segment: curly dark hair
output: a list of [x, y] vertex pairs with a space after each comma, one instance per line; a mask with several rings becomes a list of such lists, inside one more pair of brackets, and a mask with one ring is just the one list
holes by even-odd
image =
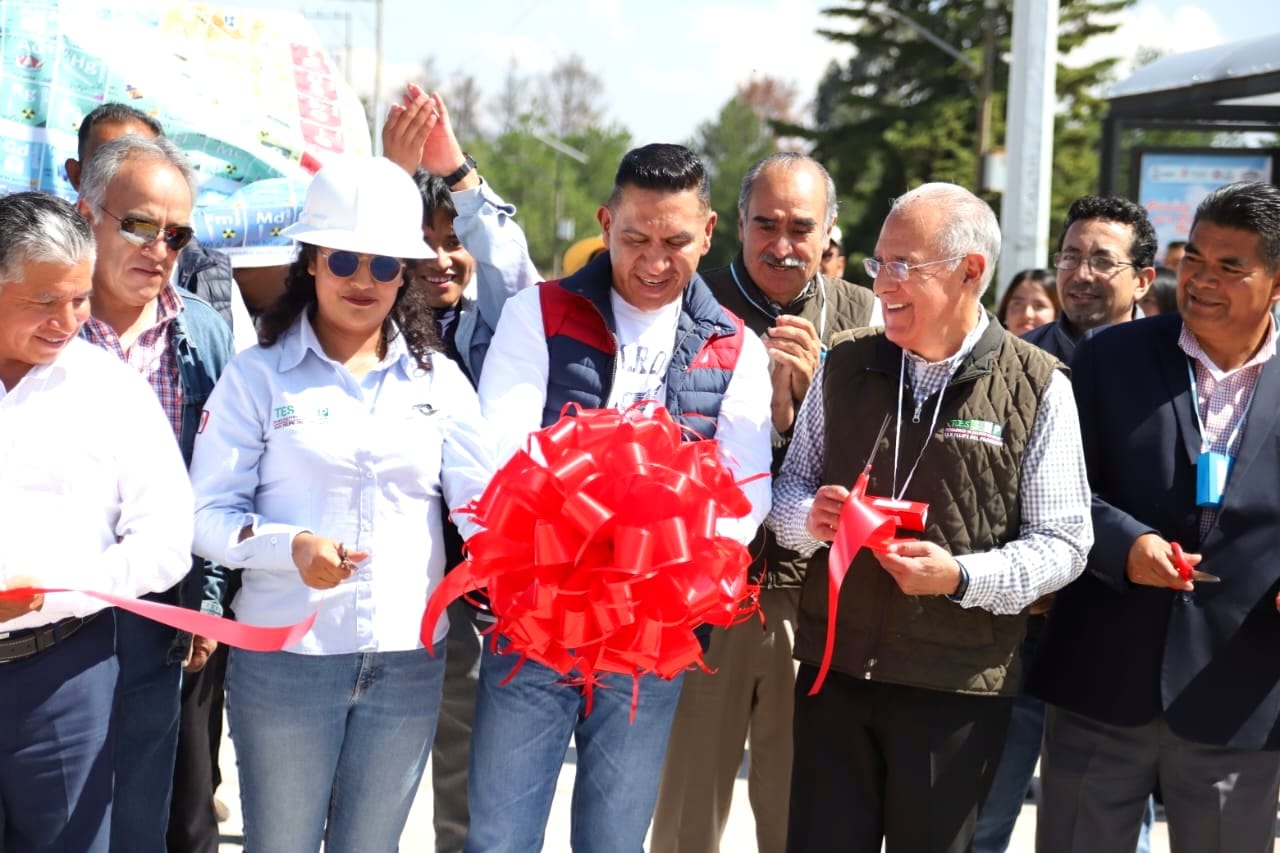
[[[431, 370], [431, 352], [440, 350], [434, 316], [422, 289], [411, 285], [414, 261], [405, 261], [405, 284], [398, 289], [394, 303], [383, 324], [383, 348], [390, 342], [398, 331], [418, 366], [424, 370]], [[293, 325], [304, 310], [308, 311], [308, 316], [314, 319], [316, 300], [315, 278], [307, 269], [318, 256], [317, 246], [301, 242], [299, 254], [286, 273], [284, 291], [273, 306], [265, 311], [258, 322], [259, 343], [264, 347], [274, 346], [282, 335]]]
[[1067, 232], [1074, 223], [1084, 220], [1098, 219], [1129, 226], [1133, 235], [1130, 247], [1131, 262], [1138, 268], [1152, 267], [1155, 263], [1155, 257], [1158, 246], [1156, 233], [1145, 208], [1125, 198], [1114, 196], [1096, 196], [1090, 195], [1077, 198], [1069, 208], [1060, 236], [1058, 247], [1060, 251]]

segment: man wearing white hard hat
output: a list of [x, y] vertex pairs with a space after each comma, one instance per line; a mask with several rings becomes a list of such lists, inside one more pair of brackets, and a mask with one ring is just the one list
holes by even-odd
[[231, 652], [227, 685], [231, 736], [236, 746], [248, 848], [277, 852], [332, 850], [394, 850], [418, 787], [435, 729], [444, 670], [444, 621], [437, 628], [430, 656], [417, 637], [426, 599], [443, 577], [442, 506], [460, 506], [482, 493], [494, 464], [475, 393], [457, 365], [439, 355], [431, 312], [420, 289], [405, 286], [408, 265], [433, 253], [421, 238], [422, 201], [411, 178], [387, 159], [355, 158], [334, 160], [315, 176], [298, 221], [285, 231], [301, 244], [280, 301], [260, 318], [261, 345], [237, 356], [209, 400], [191, 474], [196, 496], [196, 551], [225, 565], [242, 568], [243, 585], [233, 604], [239, 617], [257, 624], [287, 624], [319, 613], [314, 626], [294, 647], [278, 653]]

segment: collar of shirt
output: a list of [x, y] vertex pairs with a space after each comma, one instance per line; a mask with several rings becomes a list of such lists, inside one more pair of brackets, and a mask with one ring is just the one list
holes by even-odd
[[[137, 337], [140, 339], [152, 330], [165, 327], [178, 317], [185, 307], [180, 295], [172, 284], [166, 284], [157, 295], [155, 321]], [[111, 326], [91, 315], [84, 324], [84, 332], [89, 341], [100, 346], [110, 346], [119, 356], [124, 357], [123, 349], [119, 343], [119, 336]]]
[[979, 307], [979, 316], [977, 325], [964, 338], [958, 351], [946, 359], [936, 362], [929, 362], [924, 358], [909, 350], [902, 350], [908, 362], [911, 375], [913, 400], [917, 406], [937, 391], [944, 387], [964, 359], [971, 353], [980, 337], [986, 330], [990, 321], [987, 312]]
[[[282, 371], [292, 370], [301, 364], [309, 350], [322, 361], [335, 366], [340, 366], [324, 350], [310, 321], [309, 312], [304, 309], [298, 319], [282, 337], [278, 345], [281, 349], [279, 365]], [[385, 355], [373, 369], [374, 373], [384, 371], [400, 365], [404, 375], [409, 376], [414, 364], [404, 339], [392, 322]]]
[[1276, 353], [1276, 330], [1274, 320], [1268, 326], [1267, 332], [1261, 347], [1249, 361], [1234, 370], [1222, 371], [1204, 351], [1193, 333], [1183, 323], [1178, 340], [1178, 346], [1203, 369], [1214, 382], [1220, 382], [1240, 371], [1259, 366], [1271, 359]]
[[730, 266], [731, 273], [742, 288], [746, 297], [766, 314], [775, 318], [782, 314], [799, 314], [806, 302], [818, 292], [817, 283], [820, 272], [807, 282], [797, 296], [790, 302], [784, 305], [769, 298], [754, 281], [747, 270], [743, 253], [741, 251]]

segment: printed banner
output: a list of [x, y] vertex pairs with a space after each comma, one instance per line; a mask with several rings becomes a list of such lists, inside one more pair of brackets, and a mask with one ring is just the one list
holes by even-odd
[[194, 225], [201, 241], [236, 256], [291, 243], [278, 233], [295, 219], [311, 175], [334, 154], [370, 154], [369, 125], [358, 97], [341, 75], [301, 13], [169, 0], [120, 5], [78, 0], [0, 0], [0, 192], [35, 189], [74, 199], [63, 163], [75, 156], [82, 117], [104, 102], [121, 101], [157, 118], [171, 138], [189, 154], [201, 180]]

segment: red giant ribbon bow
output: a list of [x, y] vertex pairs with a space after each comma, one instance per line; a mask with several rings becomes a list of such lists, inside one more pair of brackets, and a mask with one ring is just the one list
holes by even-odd
[[750, 503], [718, 456], [714, 440], [684, 441], [681, 428], [663, 408], [646, 417], [637, 411], [584, 410], [530, 436], [546, 464], [519, 450], [497, 473], [481, 498], [461, 510], [485, 528], [467, 541], [467, 559], [451, 572], [431, 597], [422, 620], [421, 638], [430, 650], [435, 625], [449, 603], [471, 591], [485, 587], [496, 622], [493, 633], [507, 638], [511, 650], [568, 676], [572, 671], [587, 691], [588, 707], [600, 672], [633, 676], [632, 714], [634, 718], [640, 674], [654, 673], [668, 680], [703, 659], [693, 629], [702, 624], [729, 626], [749, 618], [756, 609], [755, 589], [747, 584], [748, 551], [741, 543], [715, 534], [717, 518], [745, 516]]
[[924, 504], [866, 495], [869, 476], [865, 470], [857, 479], [841, 510], [828, 559], [828, 617], [824, 653], [819, 669], [808, 695], [816, 695], [824, 683], [832, 662], [836, 632], [837, 612], [840, 590], [855, 555], [863, 546], [875, 551], [882, 551], [895, 542], [898, 528], [922, 531], [927, 510]]

